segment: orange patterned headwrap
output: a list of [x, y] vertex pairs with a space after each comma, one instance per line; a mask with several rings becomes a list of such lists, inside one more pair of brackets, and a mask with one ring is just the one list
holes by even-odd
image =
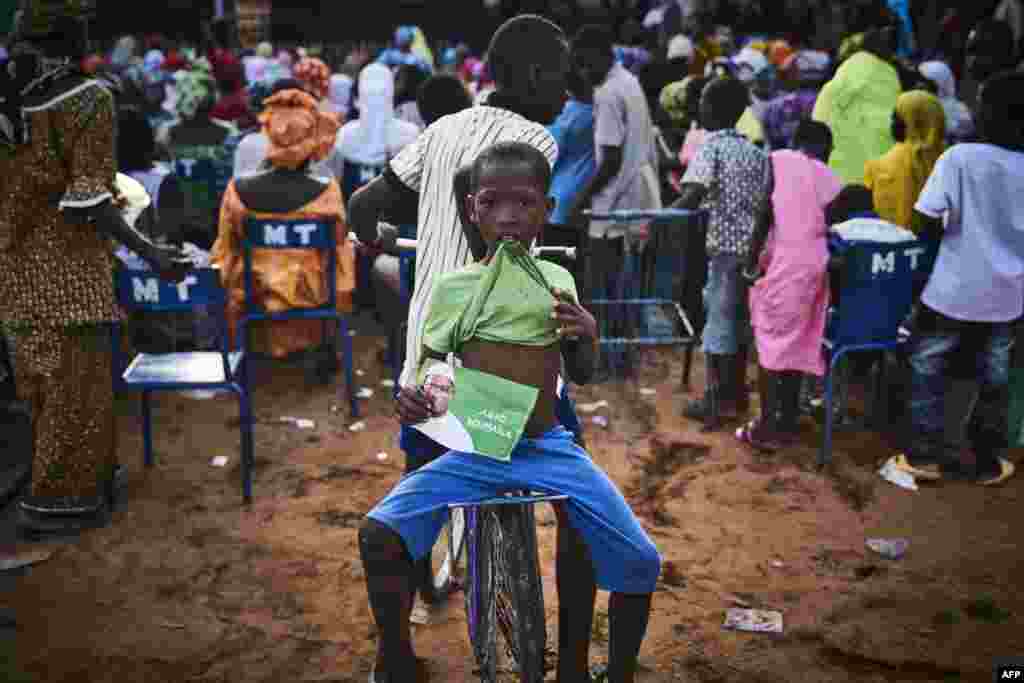
[[300, 60], [293, 70], [293, 76], [302, 83], [306, 89], [319, 99], [323, 99], [328, 95], [331, 72], [327, 65], [319, 59], [306, 57]]
[[265, 108], [259, 118], [269, 143], [266, 159], [274, 166], [295, 170], [308, 161], [319, 161], [326, 157], [334, 145], [340, 121], [336, 115], [319, 111], [316, 100], [310, 94], [294, 89], [289, 89], [275, 94], [264, 101]]

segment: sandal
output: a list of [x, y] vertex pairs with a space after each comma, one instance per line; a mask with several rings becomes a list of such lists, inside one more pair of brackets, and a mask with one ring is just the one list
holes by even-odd
[[1013, 463], [1003, 458], [998, 458], [999, 469], [998, 473], [994, 473], [989, 475], [981, 475], [976, 481], [977, 484], [984, 486], [995, 486], [1003, 483], [1013, 476], [1015, 471], [1015, 467]]
[[771, 452], [781, 449], [785, 446], [777, 436], [766, 438], [761, 434], [764, 430], [763, 423], [759, 420], [755, 419], [736, 430], [735, 437], [740, 441], [760, 451]]

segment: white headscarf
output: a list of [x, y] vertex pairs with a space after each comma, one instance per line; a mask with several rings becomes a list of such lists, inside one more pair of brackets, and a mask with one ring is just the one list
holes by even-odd
[[945, 112], [947, 137], [952, 141], [958, 141], [966, 139], [972, 135], [974, 131], [973, 117], [968, 107], [956, 97], [956, 83], [954, 74], [948, 65], [940, 61], [930, 61], [922, 63], [919, 67], [919, 72], [926, 78], [935, 83], [938, 89], [937, 96], [941, 103]]
[[346, 118], [349, 112], [351, 93], [354, 82], [352, 78], [345, 74], [334, 74], [330, 79], [327, 105], [330, 111], [340, 114]]
[[347, 159], [361, 164], [372, 165], [384, 165], [388, 159], [388, 134], [394, 120], [394, 78], [390, 69], [379, 63], [372, 63], [363, 68], [359, 76], [357, 107], [360, 113], [357, 129], [354, 134], [344, 136], [342, 154]]

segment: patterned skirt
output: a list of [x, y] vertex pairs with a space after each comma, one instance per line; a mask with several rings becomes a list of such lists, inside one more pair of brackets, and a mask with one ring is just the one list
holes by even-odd
[[34, 446], [31, 496], [52, 500], [90, 498], [102, 494], [102, 486], [111, 476], [116, 463], [116, 426], [114, 405], [110, 325], [99, 323], [72, 327], [28, 326], [5, 325], [5, 331], [11, 345], [18, 398], [26, 403], [31, 412]]

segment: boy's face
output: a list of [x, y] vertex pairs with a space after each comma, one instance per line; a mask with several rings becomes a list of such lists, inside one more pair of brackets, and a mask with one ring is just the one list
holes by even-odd
[[476, 192], [467, 198], [469, 218], [479, 227], [482, 236], [491, 252], [501, 239], [515, 239], [528, 248], [540, 235], [555, 202], [546, 195], [547, 189], [540, 184], [535, 174], [528, 166], [521, 164], [494, 163], [486, 166], [480, 175]]

